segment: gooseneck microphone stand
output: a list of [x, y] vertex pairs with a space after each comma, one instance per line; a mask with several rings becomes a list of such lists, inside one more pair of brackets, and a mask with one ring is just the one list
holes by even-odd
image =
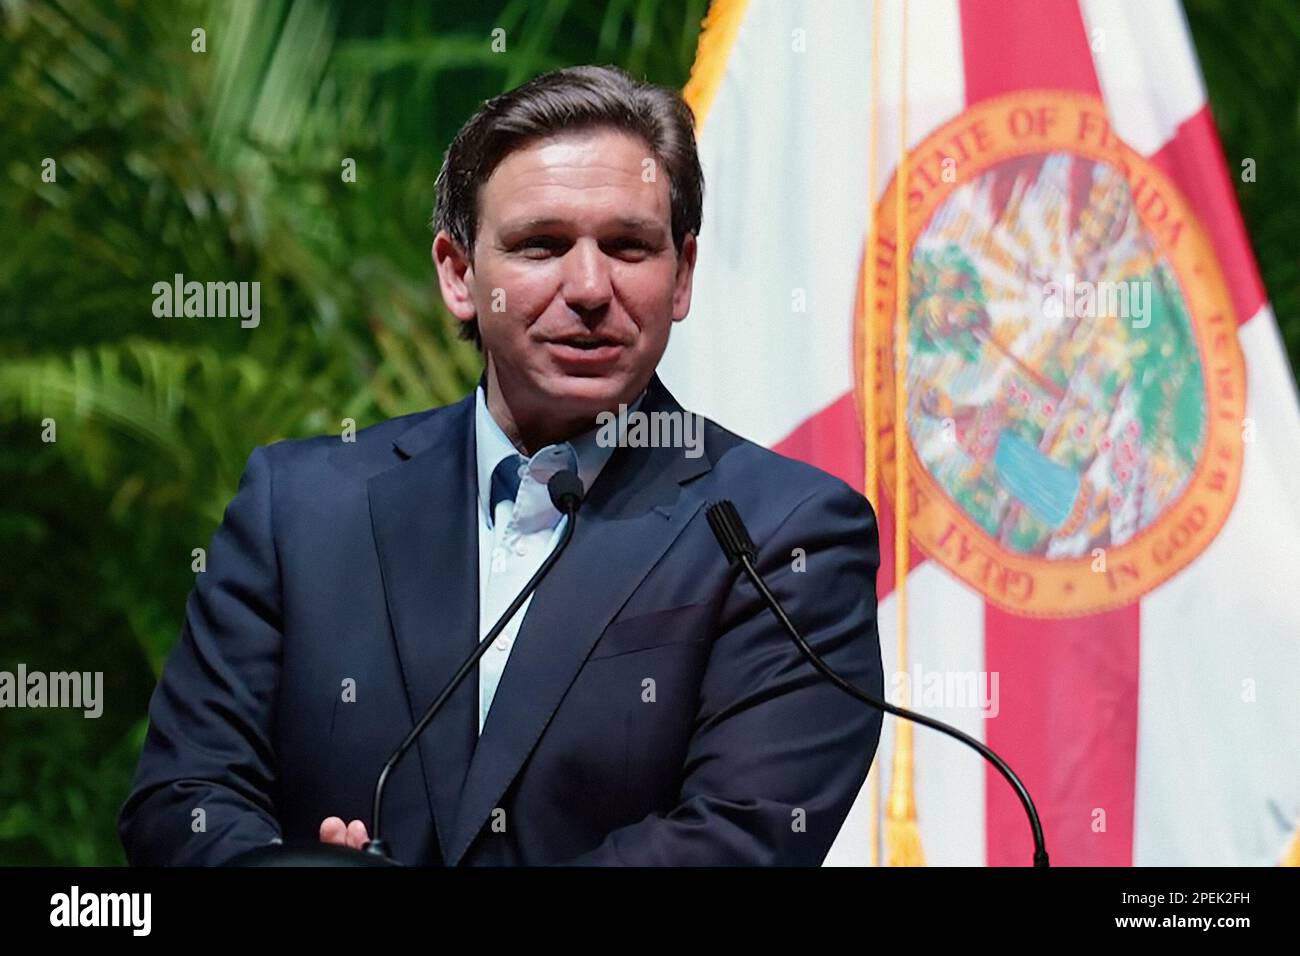
[[869, 694], [840, 677], [808, 644], [765, 583], [753, 563], [757, 556], [757, 550], [733, 503], [725, 499], [707, 506], [706, 518], [730, 564], [738, 564], [755, 587], [764, 602], [775, 615], [803, 654], [818, 671], [839, 689], [869, 706], [939, 731], [964, 743], [978, 752], [996, 768], [1016, 792], [1028, 817], [1034, 840], [1033, 867], [1046, 867], [1050, 866], [1042, 828], [1036, 808], [1027, 789], [1005, 761], [986, 745], [958, 729], [928, 716], [888, 703]]
[[567, 518], [559, 542], [486, 635], [436, 697], [384, 765], [378, 777], [375, 789], [372, 814], [373, 835], [363, 850], [369, 856], [390, 859], [388, 844], [383, 838], [381, 825], [383, 797], [389, 775], [462, 682], [564, 552], [573, 536], [578, 508], [582, 502], [583, 486], [574, 471], [566, 469], [553, 475], [548, 482], [548, 489], [553, 505]]

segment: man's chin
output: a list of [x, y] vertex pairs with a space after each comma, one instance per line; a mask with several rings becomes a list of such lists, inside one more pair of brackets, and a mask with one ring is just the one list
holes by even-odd
[[547, 391], [549, 398], [560, 407], [591, 414], [607, 409], [616, 409], [620, 402], [631, 402], [636, 396], [628, 397], [627, 393], [629, 386], [625, 379], [602, 376], [577, 376], [567, 375], [557, 377], [550, 382]]

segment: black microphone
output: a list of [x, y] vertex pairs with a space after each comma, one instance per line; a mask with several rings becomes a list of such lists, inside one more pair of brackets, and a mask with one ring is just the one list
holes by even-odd
[[548, 492], [553, 505], [560, 512], [567, 515], [576, 512], [584, 496], [584, 491], [582, 483], [576, 473], [571, 470], [567, 469], [553, 475], [548, 482]]
[[996, 767], [1016, 792], [1029, 819], [1034, 841], [1033, 865], [1038, 868], [1050, 866], [1042, 828], [1035, 806], [1025, 786], [1002, 758], [986, 745], [956, 728], [930, 717], [889, 703], [874, 697], [841, 678], [806, 642], [754, 566], [757, 550], [734, 505], [730, 500], [723, 500], [709, 505], [705, 512], [708, 522], [730, 565], [739, 563], [765, 602], [791, 636], [800, 650], [813, 666], [837, 687], [857, 699], [877, 709], [937, 730], [970, 746]]
[[381, 815], [384, 792], [389, 775], [504, 628], [537, 587], [566, 548], [574, 533], [577, 512], [585, 494], [582, 483], [575, 471], [567, 469], [554, 474], [548, 481], [548, 490], [552, 504], [567, 517], [559, 542], [486, 635], [424, 712], [420, 719], [383, 766], [376, 783], [372, 813], [373, 835], [363, 850], [369, 856], [389, 858], [388, 843], [382, 838]]

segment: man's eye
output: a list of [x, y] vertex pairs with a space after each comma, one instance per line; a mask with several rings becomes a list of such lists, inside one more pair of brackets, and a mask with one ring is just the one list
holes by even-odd
[[637, 239], [627, 239], [623, 240], [618, 240], [611, 244], [614, 251], [620, 254], [629, 253], [636, 255], [646, 253], [650, 251], [651, 247], [647, 242]]
[[[538, 252], [546, 253], [558, 250], [563, 245], [560, 241], [551, 237], [533, 237], [516, 244], [516, 250], [527, 253]], [[538, 254], [532, 258], [541, 258]]]

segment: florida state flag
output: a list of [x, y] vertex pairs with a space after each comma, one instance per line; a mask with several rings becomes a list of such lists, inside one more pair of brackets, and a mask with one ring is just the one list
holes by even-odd
[[[708, 188], [692, 315], [676, 329], [660, 373], [684, 404], [783, 453], [811, 462], [863, 490], [877, 508], [881, 532], [880, 629], [890, 695], [984, 740], [1015, 767], [1036, 799], [1056, 865], [1274, 865], [1287, 859], [1300, 818], [1300, 419], [1296, 391], [1234, 199], [1231, 178], [1255, 171], [1225, 164], [1184, 17], [1175, 0], [748, 0], [713, 0], [686, 95], [695, 110]], [[827, 862], [998, 865], [1030, 862], [1030, 834], [1015, 793], [977, 755], [933, 731], [904, 729], [888, 717], [876, 765]]]

